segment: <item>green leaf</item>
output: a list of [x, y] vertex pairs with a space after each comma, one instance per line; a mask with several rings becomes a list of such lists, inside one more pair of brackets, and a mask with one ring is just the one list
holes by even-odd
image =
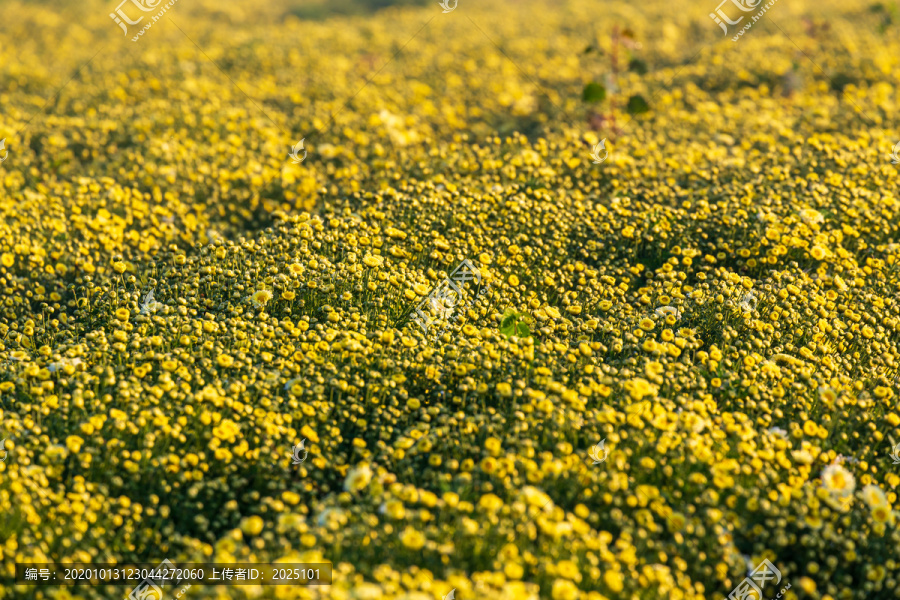
[[606, 98], [606, 88], [602, 85], [595, 82], [591, 82], [584, 87], [583, 94], [583, 100], [586, 102], [596, 103], [601, 102]]
[[634, 95], [629, 98], [627, 105], [627, 112], [632, 115], [645, 113], [649, 111], [650, 107], [646, 100], [641, 95]]
[[594, 51], [596, 49], [592, 46], [587, 46], [583, 52], [583, 54], [588, 54]]
[[638, 59], [632, 59], [629, 63], [628, 67], [630, 71], [634, 72], [640, 75], [645, 75], [648, 71], [647, 63], [642, 60]]
[[524, 323], [524, 319], [529, 316], [521, 314], [512, 309], [508, 309], [504, 314], [501, 321], [500, 332], [507, 337], [531, 337], [530, 328]]
[[516, 333], [516, 324], [519, 316], [515, 311], [509, 310], [503, 316], [500, 327], [500, 332], [507, 337], [514, 336]]

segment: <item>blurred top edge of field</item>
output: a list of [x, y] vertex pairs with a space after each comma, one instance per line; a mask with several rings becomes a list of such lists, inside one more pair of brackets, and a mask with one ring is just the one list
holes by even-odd
[[[323, 20], [334, 17], [349, 16], [370, 15], [389, 8], [397, 8], [420, 7], [429, 5], [432, 0], [278, 0], [274, 1], [262, 0], [253, 0], [251, 4], [257, 6], [277, 9], [283, 17], [292, 16], [305, 20]], [[62, 11], [67, 12], [71, 10], [84, 10], [86, 5], [97, 5], [108, 6], [112, 10], [119, 4], [114, 0], [92, 0], [88, 2], [73, 3], [69, 0], [19, 0], [18, 4]], [[13, 3], [5, 0], [0, 5], [0, 18], [4, 9]]]

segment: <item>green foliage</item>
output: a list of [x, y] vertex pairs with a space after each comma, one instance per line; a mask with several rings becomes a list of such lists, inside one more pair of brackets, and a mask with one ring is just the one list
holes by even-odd
[[634, 95], [629, 98], [627, 105], [627, 112], [632, 115], [645, 113], [649, 111], [650, 107], [646, 100], [640, 95]]
[[585, 102], [598, 103], [605, 100], [607, 93], [606, 88], [602, 85], [595, 82], [591, 82], [584, 87], [582, 97]]
[[503, 316], [500, 327], [500, 332], [507, 337], [517, 337], [526, 338], [531, 337], [531, 332], [529, 327], [524, 321], [530, 317], [526, 316], [512, 309], [508, 309]]
[[637, 73], [639, 75], [643, 75], [648, 72], [648, 68], [646, 62], [640, 59], [632, 58], [629, 63], [628, 67], [630, 71]]

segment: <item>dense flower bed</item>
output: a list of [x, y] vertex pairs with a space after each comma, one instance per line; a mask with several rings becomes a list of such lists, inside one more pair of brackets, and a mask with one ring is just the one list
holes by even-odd
[[[65, 6], [7, 3], [0, 57], [0, 131], [10, 155], [0, 166], [0, 432], [9, 456], [0, 463], [0, 566], [8, 579], [16, 561], [333, 561], [335, 584], [324, 588], [191, 587], [186, 598], [440, 598], [455, 588], [456, 598], [654, 599], [722, 598], [765, 558], [780, 570], [786, 599], [900, 598], [897, 513], [900, 470], [889, 454], [900, 438], [897, 374], [900, 367], [899, 168], [890, 162], [898, 84], [896, 28], [887, 9], [860, 4], [778, 3], [737, 44], [723, 39], [704, 2], [675, 11], [670, 3], [505, 3], [471, 8], [462, 0], [450, 14], [430, 5], [316, 22], [299, 20], [281, 3], [180, 2], [136, 43], [122, 38], [105, 2]], [[433, 341], [409, 318], [411, 310], [465, 258], [477, 265], [488, 290]], [[630, 28], [632, 60], [602, 103], [586, 105], [581, 90], [610, 71], [612, 27]], [[122, 598], [126, 588], [38, 588], [10, 585], [0, 585], [3, 598]], [[297, 166], [286, 154], [302, 137], [309, 157]], [[605, 137], [610, 158], [594, 165], [590, 149]], [[650, 111], [628, 116], [626, 98], [645, 98]], [[595, 465], [588, 453], [604, 439], [609, 459]], [[294, 467], [290, 451], [303, 439], [309, 457]]]

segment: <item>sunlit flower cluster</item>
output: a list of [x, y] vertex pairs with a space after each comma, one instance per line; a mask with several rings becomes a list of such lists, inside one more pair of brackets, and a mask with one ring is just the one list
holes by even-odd
[[[894, 143], [858, 113], [885, 120], [900, 85], [892, 25], [873, 43], [882, 12], [829, 13], [789, 32], [797, 47], [773, 28], [755, 27], [737, 43], [714, 44], [721, 30], [707, 17], [714, 4], [673, 11], [670, 3], [569, 2], [536, 15], [514, 2], [442, 12], [434, 5], [308, 22], [267, 5], [203, 0], [171, 10], [204, 52], [175, 27], [155, 27], [128, 51], [99, 54], [55, 97], [55, 90], [92, 54], [83, 46], [118, 35], [74, 26], [85, 11], [104, 19], [108, 5], [49, 6], [13, 2], [6, 10], [5, 32], [45, 36], [45, 44], [0, 45], [0, 134], [11, 154], [0, 169], [0, 433], [8, 458], [0, 464], [0, 569], [11, 578], [15, 561], [334, 562], [332, 587], [190, 588], [189, 598], [439, 598], [456, 588], [456, 598], [587, 600], [724, 598], [763, 558], [770, 560], [792, 585], [783, 599], [841, 600], [897, 597], [899, 468], [888, 455], [900, 438], [900, 246], [897, 242], [900, 176], [885, 154]], [[652, 110], [630, 118], [608, 100], [610, 131], [594, 130], [581, 90], [609, 70], [609, 30], [616, 24], [631, 28], [648, 73], [622, 68], [614, 94], [643, 94]], [[429, 338], [409, 314], [465, 258], [478, 268], [486, 289]], [[122, 598], [122, 588], [63, 591], [8, 586], [14, 598]], [[306, 160], [293, 165], [287, 153], [305, 135]], [[798, 55], [807, 46], [839, 85]], [[610, 157], [594, 165], [589, 152], [603, 138]], [[291, 449], [303, 440], [306, 459], [292, 465]], [[397, 51], [432, 16], [428, 32]], [[822, 33], [827, 21], [840, 24], [841, 37]], [[604, 461], [589, 455], [603, 439]]]

